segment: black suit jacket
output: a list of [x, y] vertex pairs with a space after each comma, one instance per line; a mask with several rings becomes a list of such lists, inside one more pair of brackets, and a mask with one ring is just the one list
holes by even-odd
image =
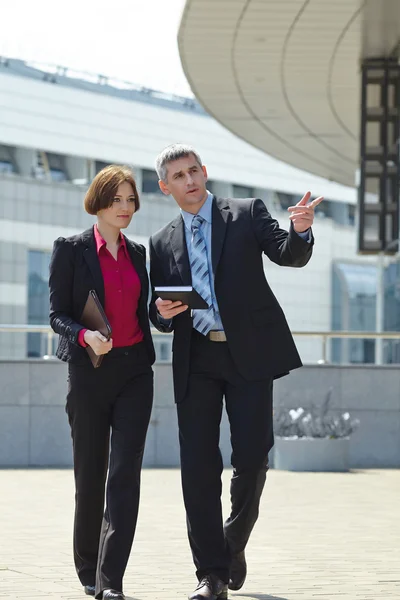
[[[67, 238], [58, 238], [54, 243], [53, 253], [51, 258], [49, 283], [50, 293], [50, 324], [54, 331], [60, 335], [56, 356], [62, 360], [77, 364], [89, 364], [89, 359], [86, 351], [78, 344], [78, 335], [83, 326], [80, 323], [80, 318], [90, 290], [95, 289], [103, 308], [105, 303], [104, 281], [97, 252], [93, 229], [92, 227], [81, 234]], [[155, 356], [148, 315], [148, 304], [149, 286], [144, 246], [133, 242], [124, 236], [130, 257], [140, 279], [141, 289], [137, 313], [147, 349], [150, 363], [154, 364]]]
[[[214, 197], [212, 211], [212, 260], [215, 284], [215, 291], [229, 348], [238, 372], [248, 381], [280, 376], [302, 365], [283, 312], [265, 277], [262, 258], [263, 251], [276, 265], [301, 267], [307, 264], [312, 254], [313, 239], [309, 242], [305, 241], [291, 228], [289, 232], [280, 229], [277, 221], [273, 219], [260, 199], [223, 199]], [[183, 220], [181, 215], [150, 238], [150, 274], [152, 286], [191, 285], [191, 275]], [[183, 399], [188, 382], [192, 325], [192, 318], [189, 310], [172, 319], [172, 325], [163, 320], [157, 312], [153, 295], [150, 311], [151, 322], [162, 332], [174, 331], [173, 350], [173, 365], [175, 396], [177, 403]]]

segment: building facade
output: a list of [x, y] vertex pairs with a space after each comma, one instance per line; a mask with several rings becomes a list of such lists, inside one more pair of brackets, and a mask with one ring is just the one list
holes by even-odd
[[[266, 275], [287, 316], [293, 331], [324, 331], [363, 327], [367, 330], [375, 329], [376, 271], [374, 260], [356, 255], [356, 190], [297, 170], [266, 155], [233, 136], [203, 111], [194, 100], [172, 96], [124, 83], [10, 59], [0, 59], [0, 324], [48, 324], [48, 268], [53, 242], [57, 237], [73, 235], [91, 226], [95, 220], [83, 211], [83, 198], [89, 182], [100, 169], [109, 163], [127, 164], [134, 169], [141, 196], [141, 208], [126, 231], [129, 237], [147, 246], [149, 236], [176, 216], [178, 209], [174, 200], [161, 194], [154, 169], [155, 157], [167, 144], [183, 141], [196, 147], [208, 169], [210, 191], [221, 197], [261, 197], [284, 229], [289, 226], [287, 208], [298, 201], [307, 190], [325, 197], [316, 214], [314, 256], [306, 268], [298, 270], [278, 267], [265, 260]], [[38, 357], [46, 355], [46, 339], [43, 334], [0, 332], [0, 359]], [[342, 341], [333, 343], [329, 353], [334, 361], [374, 362], [375, 347], [360, 341], [352, 346]], [[392, 264], [387, 271], [387, 296], [390, 308], [385, 324], [388, 329], [399, 328], [397, 266]], [[299, 338], [298, 346], [304, 362], [316, 362], [321, 356], [320, 340]], [[160, 360], [169, 358], [168, 341], [157, 343]], [[392, 342], [385, 355], [388, 362], [397, 362], [397, 351]]]

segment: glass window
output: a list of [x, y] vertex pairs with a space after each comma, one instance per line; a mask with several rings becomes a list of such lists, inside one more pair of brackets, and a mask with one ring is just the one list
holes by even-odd
[[254, 189], [255, 188], [246, 186], [238, 185], [233, 185], [233, 196], [237, 198], [254, 198]]
[[50, 168], [51, 179], [54, 181], [58, 182], [67, 181], [67, 177], [64, 171]]
[[[374, 331], [376, 327], [376, 295], [378, 280], [376, 266], [357, 263], [336, 263], [333, 269], [333, 275], [332, 330]], [[400, 263], [393, 262], [386, 267], [384, 274], [384, 331], [400, 331]], [[338, 340], [332, 340], [332, 361], [338, 363], [375, 363], [375, 340]], [[394, 340], [383, 340], [383, 364], [400, 364], [400, 341]]]
[[53, 181], [59, 182], [68, 180], [68, 177], [65, 165], [65, 159], [63, 156], [53, 153], [46, 153], [47, 157], [50, 174]]
[[13, 158], [13, 149], [6, 145], [0, 145], [0, 173], [11, 173], [16, 172], [16, 170]]
[[355, 226], [356, 207], [353, 205], [327, 199], [325, 199], [322, 203], [316, 207], [316, 218], [330, 218], [334, 220], [334, 222], [340, 225], [351, 226]]
[[104, 168], [110, 165], [107, 163], [102, 161], [96, 160], [95, 163], [95, 171], [96, 175], [98, 173]]
[[[49, 290], [48, 285], [49, 273], [50, 253], [41, 251], [28, 251], [28, 323], [38, 325], [47, 325], [49, 320]], [[29, 333], [27, 348], [28, 357], [41, 357], [47, 353], [47, 335], [39, 333]]]
[[276, 192], [276, 195], [278, 199], [280, 206], [283, 210], [286, 210], [291, 206], [295, 205], [301, 199], [300, 195], [297, 200], [295, 196], [291, 194], [282, 192]]
[[37, 151], [36, 156], [36, 165], [32, 167], [33, 176], [38, 179], [50, 179], [59, 182], [66, 181], [69, 179], [65, 164], [65, 158], [64, 156], [53, 153], [41, 151]]
[[[397, 262], [389, 265], [385, 271], [385, 299], [384, 322], [384, 331], [400, 331], [400, 264]], [[400, 363], [400, 341], [394, 340], [384, 340], [383, 346], [384, 358], [384, 362], [389, 364]]]
[[147, 169], [143, 169], [142, 174], [142, 192], [152, 194], [160, 194], [162, 193], [159, 187], [158, 181], [159, 181], [156, 171], [149, 170]]
[[356, 206], [354, 205], [348, 204], [348, 224], [352, 226], [355, 226], [356, 216]]
[[[332, 297], [332, 331], [374, 331], [376, 324], [376, 305], [377, 271], [376, 266], [357, 263], [337, 263], [333, 266]], [[339, 363], [347, 363], [366, 364], [375, 362], [375, 340], [351, 339], [334, 339], [331, 346], [332, 356], [332, 362]]]
[[[317, 217], [330, 218], [334, 218], [334, 202], [324, 199], [315, 209], [315, 213]], [[316, 198], [311, 198], [310, 201], [315, 199]], [[337, 220], [340, 221], [340, 219]]]
[[216, 185], [215, 184], [212, 180], [208, 179], [206, 183], [207, 190], [211, 193], [214, 194], [214, 189], [212, 188]]
[[15, 171], [11, 162], [5, 161], [0, 159], [0, 173], [12, 173]]

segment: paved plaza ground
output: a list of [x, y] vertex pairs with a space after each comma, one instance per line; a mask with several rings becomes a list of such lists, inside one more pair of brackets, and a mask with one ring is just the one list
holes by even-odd
[[[339, 600], [400, 599], [400, 470], [375, 470], [338, 474], [301, 474], [270, 471], [262, 501], [260, 517], [247, 550], [249, 569], [248, 578], [241, 592], [230, 592], [230, 598], [240, 600]], [[71, 540], [73, 505], [73, 475], [71, 470], [1, 470], [0, 478], [0, 598], [15, 599], [75, 600], [84, 597], [72, 565]], [[137, 534], [125, 579], [125, 593], [130, 600], [183, 600], [196, 585], [186, 536], [179, 470], [158, 470], [143, 471], [142, 501]], [[224, 508], [228, 512], [230, 472], [224, 472]]]

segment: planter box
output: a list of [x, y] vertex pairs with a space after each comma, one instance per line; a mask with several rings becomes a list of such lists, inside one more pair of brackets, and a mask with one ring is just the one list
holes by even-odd
[[277, 469], [291, 471], [332, 472], [343, 472], [349, 470], [349, 438], [340, 438], [336, 439], [324, 438], [290, 438], [276, 437], [275, 442], [273, 456], [273, 467]]

